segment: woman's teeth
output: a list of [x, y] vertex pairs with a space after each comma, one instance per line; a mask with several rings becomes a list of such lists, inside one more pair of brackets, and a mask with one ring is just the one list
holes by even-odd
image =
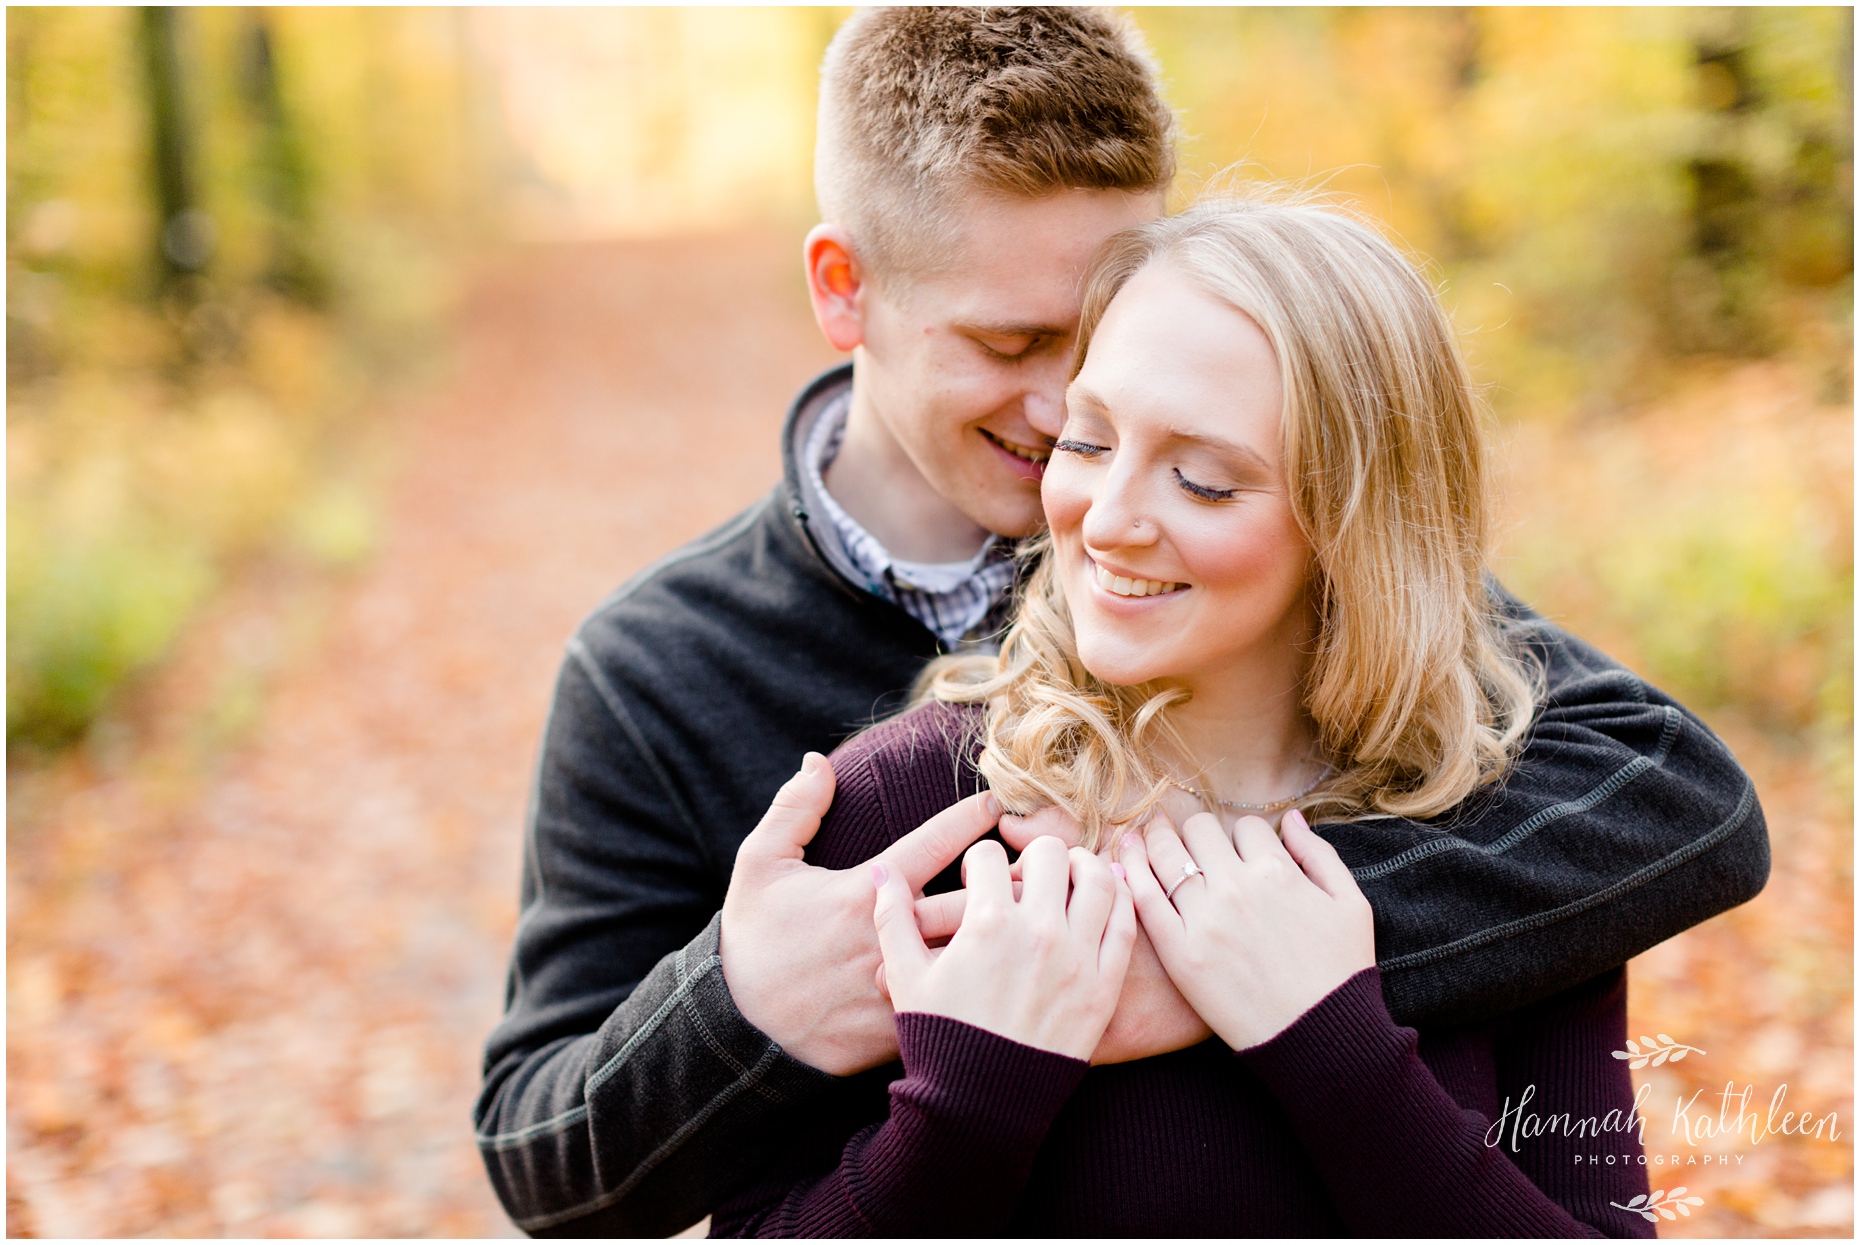
[[1103, 568], [1094, 564], [1097, 581], [1100, 586], [1116, 595], [1138, 597], [1162, 594], [1187, 586], [1181, 583], [1135, 579], [1112, 575]]

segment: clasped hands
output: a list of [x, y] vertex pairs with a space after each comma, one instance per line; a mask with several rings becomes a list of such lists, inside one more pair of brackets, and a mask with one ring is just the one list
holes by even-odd
[[[741, 848], [724, 907], [721, 948], [725, 978], [742, 1014], [798, 1059], [841, 1076], [897, 1058], [894, 1010], [943, 1014], [1031, 1046], [1107, 1063], [1167, 1053], [1216, 1035], [1236, 1050], [1268, 1040], [1351, 976], [1375, 963], [1371, 909], [1333, 849], [1292, 813], [1283, 822], [1284, 842], [1259, 818], [1241, 818], [1232, 835], [1211, 815], [1199, 813], [1178, 829], [1161, 813], [1095, 855], [1076, 846], [1076, 826], [1056, 811], [1031, 818], [1003, 817], [987, 792], [949, 807], [859, 869], [827, 870], [806, 864], [802, 854], [832, 798], [834, 778], [826, 759], [812, 753]], [[961, 853], [965, 889], [923, 898], [921, 888]], [[999, 823], [1003, 839], [1022, 853], [1012, 867], [1001, 844], [978, 838]]]

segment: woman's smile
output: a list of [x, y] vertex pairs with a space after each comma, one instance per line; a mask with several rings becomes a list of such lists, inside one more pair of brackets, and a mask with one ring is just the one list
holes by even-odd
[[1095, 584], [1106, 594], [1125, 601], [1166, 596], [1178, 596], [1191, 586], [1185, 582], [1147, 579], [1111, 567], [1087, 555], [1087, 560], [1093, 568]]

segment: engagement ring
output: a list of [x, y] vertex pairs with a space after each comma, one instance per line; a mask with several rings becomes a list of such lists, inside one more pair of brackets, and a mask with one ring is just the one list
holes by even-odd
[[1171, 899], [1176, 890], [1188, 880], [1203, 873], [1192, 859], [1184, 863], [1180, 876], [1176, 880], [1165, 892], [1165, 897]]

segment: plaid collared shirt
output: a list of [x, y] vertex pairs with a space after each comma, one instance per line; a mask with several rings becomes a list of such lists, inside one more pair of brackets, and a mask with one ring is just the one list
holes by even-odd
[[869, 590], [899, 606], [929, 629], [950, 650], [989, 651], [995, 648], [1016, 573], [1013, 542], [991, 534], [973, 559], [952, 563], [918, 563], [896, 559], [834, 500], [824, 485], [824, 473], [840, 452], [850, 407], [850, 393], [835, 399], [819, 416], [802, 454], [802, 465], [848, 558], [866, 578]]

